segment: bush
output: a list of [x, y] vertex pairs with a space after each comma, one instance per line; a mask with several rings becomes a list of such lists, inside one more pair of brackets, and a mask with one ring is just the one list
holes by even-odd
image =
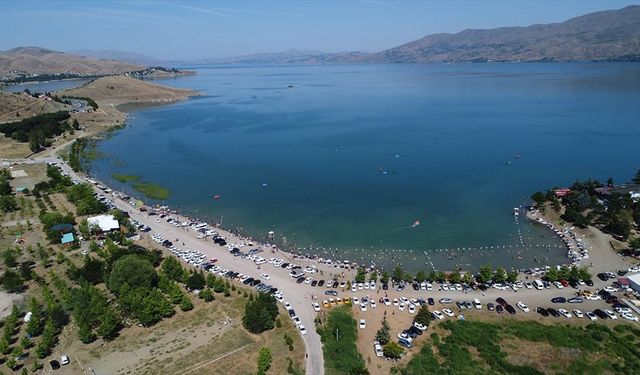
[[392, 359], [400, 359], [402, 354], [403, 354], [404, 350], [398, 343], [394, 342], [390, 342], [383, 347], [383, 353], [385, 357]]
[[156, 272], [152, 264], [146, 259], [138, 255], [132, 254], [118, 259], [114, 264], [108, 280], [108, 286], [111, 291], [117, 294], [125, 283], [136, 288], [150, 288], [156, 284], [157, 278]]
[[245, 328], [249, 331], [257, 334], [274, 328], [276, 318], [278, 314], [278, 310], [275, 298], [269, 294], [260, 293], [256, 299], [247, 303], [242, 321]]

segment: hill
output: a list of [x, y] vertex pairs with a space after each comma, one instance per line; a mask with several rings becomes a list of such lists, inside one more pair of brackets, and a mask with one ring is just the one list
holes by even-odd
[[523, 27], [507, 27], [485, 30], [470, 29], [454, 34], [434, 34], [406, 44], [364, 57], [360, 61], [367, 62], [471, 62], [494, 61], [587, 61], [640, 60], [640, 6], [630, 6], [619, 10], [596, 12], [574, 18], [564, 22], [544, 25], [540, 24]]
[[197, 95], [196, 91], [182, 89], [178, 89], [159, 85], [133, 78], [121, 76], [111, 76], [99, 78], [80, 87], [63, 91], [59, 95], [66, 96], [89, 97], [101, 104], [112, 106], [128, 103], [156, 103], [169, 102], [183, 100], [191, 96]]
[[117, 74], [144, 69], [144, 66], [125, 62], [110, 60], [100, 60], [46, 49], [38, 47], [18, 47], [7, 51], [0, 52], [0, 75], [8, 75], [13, 71], [24, 72], [30, 74], [54, 74], [67, 72], [80, 75], [102, 75]]
[[153, 57], [138, 53], [118, 50], [100, 50], [82, 49], [80, 50], [68, 51], [68, 53], [95, 59], [99, 59], [114, 60], [134, 64], [148, 66], [172, 66], [181, 62], [175, 61], [170, 61], [158, 59]]
[[45, 113], [57, 112], [63, 110], [67, 110], [71, 107], [65, 104], [43, 98], [38, 98], [22, 93], [8, 93], [0, 92], [0, 123], [18, 121], [25, 118]]

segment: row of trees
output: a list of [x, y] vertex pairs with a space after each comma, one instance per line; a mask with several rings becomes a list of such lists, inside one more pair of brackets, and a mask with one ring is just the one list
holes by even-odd
[[29, 142], [31, 151], [38, 151], [47, 144], [46, 139], [62, 134], [68, 130], [74, 130], [67, 120], [71, 117], [67, 111], [59, 111], [52, 113], [47, 113], [34, 116], [15, 122], [2, 124], [0, 126], [0, 132], [6, 136], [20, 142]]
[[91, 186], [84, 184], [73, 185], [67, 188], [66, 195], [68, 200], [76, 206], [77, 214], [81, 216], [90, 215], [95, 215], [105, 213], [108, 211], [108, 207], [97, 199], [93, 194], [94, 192]]
[[4, 169], [0, 169], [0, 211], [5, 213], [10, 212], [16, 211], [18, 207], [17, 203], [13, 195], [12, 196], [13, 190], [9, 182], [12, 178], [9, 169], [2, 168]]

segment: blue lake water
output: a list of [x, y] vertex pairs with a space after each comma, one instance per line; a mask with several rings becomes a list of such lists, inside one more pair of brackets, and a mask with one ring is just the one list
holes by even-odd
[[[514, 220], [513, 207], [528, 204], [532, 192], [590, 177], [627, 182], [640, 166], [640, 64], [470, 64], [299, 66], [216, 66], [196, 68], [198, 75], [156, 82], [202, 91], [203, 96], [170, 105], [132, 110], [128, 126], [97, 145], [104, 158], [91, 163], [91, 174], [133, 193], [133, 189], [113, 181], [111, 173], [128, 173], [169, 188], [172, 194], [167, 203], [200, 218], [209, 218], [262, 239], [271, 229], [289, 245], [310, 253], [386, 264], [402, 263], [409, 268], [473, 268], [486, 263], [522, 267], [566, 261], [560, 241], [539, 225]], [[410, 227], [418, 219], [421, 225]]]

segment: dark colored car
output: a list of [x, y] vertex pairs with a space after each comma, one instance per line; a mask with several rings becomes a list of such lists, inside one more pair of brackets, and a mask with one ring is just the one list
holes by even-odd
[[594, 284], [592, 280], [590, 279], [584, 281], [587, 286], [593, 286]]
[[382, 289], [384, 290], [388, 290], [388, 283], [383, 283], [382, 285]]
[[560, 315], [557, 310], [556, 310], [552, 308], [548, 308], [547, 311], [551, 316], [555, 317], [559, 317]]
[[311, 285], [313, 287], [315, 287], [317, 285], [318, 281], [316, 280], [312, 280]]
[[260, 280], [255, 280], [251, 282], [251, 286], [255, 286], [254, 287], [261, 283]]
[[302, 276], [296, 279], [296, 283], [300, 284], [304, 282], [305, 280], [304, 276]]
[[338, 295], [338, 292], [334, 290], [326, 290], [324, 293], [325, 295], [336, 296]]
[[486, 291], [488, 289], [486, 285], [484, 284], [480, 284], [478, 285], [478, 289], [480, 289], [482, 291]]
[[498, 304], [503, 306], [507, 305], [506, 299], [505, 301], [504, 299], [500, 297], [496, 299], [496, 303], [498, 303]]
[[565, 297], [555, 297], [551, 299], [552, 304], [553, 303], [566, 303], [567, 301]]
[[288, 314], [291, 316], [289, 317], [293, 317], [296, 316], [295, 311], [293, 309], [289, 309], [288, 312]]
[[427, 302], [428, 304], [433, 306], [435, 302], [433, 298], [429, 297], [427, 300]]
[[60, 363], [56, 360], [50, 360], [49, 363], [52, 369], [52, 370], [56, 370], [60, 368], [61, 367]]
[[414, 334], [418, 336], [423, 334], [423, 331], [413, 326], [411, 326], [407, 331], [412, 334]]
[[611, 297], [611, 293], [603, 289], [599, 291], [598, 290], [598, 295], [599, 295], [604, 299], [609, 299], [607, 298]]
[[516, 310], [515, 309], [512, 305], [508, 304], [505, 306], [505, 310], [510, 313], [508, 314], [514, 315], [516, 314]]
[[420, 285], [418, 283], [414, 283], [413, 282], [412, 287], [415, 291], [418, 291], [420, 289]]
[[536, 312], [545, 317], [548, 317], [549, 315], [548, 311], [544, 308], [542, 307], [538, 307], [536, 310]]
[[457, 304], [458, 308], [462, 309], [466, 309], [466, 306], [464, 302], [462, 301], [456, 301], [456, 306]]
[[502, 314], [504, 311], [503, 306], [499, 304], [496, 307], [496, 312], [500, 314]]
[[609, 276], [607, 274], [603, 273], [599, 273], [598, 272], [597, 277], [603, 281], [607, 281], [609, 278]]
[[317, 287], [321, 287], [324, 286], [325, 282], [325, 280], [320, 280], [317, 285], [319, 286]]
[[332, 285], [334, 285], [331, 287], [335, 288], [338, 288], [339, 284], [340, 283], [336, 280], [334, 280]]
[[490, 311], [494, 311], [495, 309], [495, 305], [492, 303], [488, 303], [487, 305], [487, 309]]
[[598, 318], [603, 319], [607, 319], [608, 317], [609, 316], [600, 309], [595, 309], [593, 312]]
[[246, 279], [243, 282], [243, 284], [247, 285], [255, 280], [254, 278], [250, 277]]

